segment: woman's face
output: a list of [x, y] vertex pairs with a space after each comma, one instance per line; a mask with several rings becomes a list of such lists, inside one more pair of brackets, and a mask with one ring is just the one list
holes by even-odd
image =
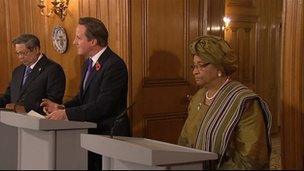
[[218, 79], [218, 70], [214, 65], [203, 60], [198, 56], [194, 55], [193, 62], [193, 67], [192, 65], [193, 73], [194, 77], [197, 85], [201, 87], [207, 86], [211, 85], [214, 80]]

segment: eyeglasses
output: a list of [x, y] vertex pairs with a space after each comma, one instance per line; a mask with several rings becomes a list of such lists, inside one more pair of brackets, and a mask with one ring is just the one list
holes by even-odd
[[197, 69], [200, 71], [204, 70], [204, 68], [205, 68], [211, 63], [206, 63], [204, 64], [195, 64], [191, 65], [191, 68], [192, 70]]
[[32, 51], [19, 51], [21, 52], [16, 52], [16, 55], [19, 56], [25, 56], [29, 55]]

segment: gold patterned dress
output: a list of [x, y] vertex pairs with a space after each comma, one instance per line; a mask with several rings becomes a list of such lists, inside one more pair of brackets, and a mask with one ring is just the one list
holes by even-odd
[[270, 134], [271, 120], [271, 116], [266, 103], [258, 96], [239, 82], [232, 81], [223, 87], [210, 106], [205, 105], [203, 101], [206, 91], [204, 88], [200, 89], [193, 97], [188, 108], [188, 117], [185, 123], [179, 139], [179, 145], [195, 148], [217, 153], [218, 157], [218, 161], [212, 161], [204, 162], [204, 167], [207, 169], [269, 169], [269, 162], [271, 150]]

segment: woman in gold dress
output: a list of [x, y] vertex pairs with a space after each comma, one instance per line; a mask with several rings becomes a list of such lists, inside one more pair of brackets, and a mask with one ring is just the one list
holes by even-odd
[[199, 37], [190, 44], [190, 50], [193, 56], [193, 73], [196, 82], [201, 88], [192, 98], [188, 108], [188, 117], [185, 123], [179, 139], [179, 144], [185, 146], [213, 152], [218, 154], [218, 160], [204, 162], [204, 168], [209, 169], [269, 169], [269, 164], [271, 149], [270, 135], [271, 117], [267, 104], [259, 96], [242, 84], [230, 78], [231, 74], [236, 71], [236, 60], [233, 51], [227, 42], [219, 37], [207, 35]]

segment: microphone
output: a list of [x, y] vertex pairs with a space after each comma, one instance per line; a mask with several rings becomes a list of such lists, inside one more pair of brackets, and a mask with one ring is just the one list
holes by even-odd
[[121, 113], [115, 118], [114, 123], [111, 129], [110, 137], [113, 138], [114, 133], [115, 129], [116, 131], [119, 125], [120, 126], [124, 120], [126, 123], [127, 121], [126, 125], [128, 129], [128, 135], [129, 133], [129, 121], [127, 113], [127, 111], [136, 103], [134, 102], [124, 110], [123, 111], [122, 113]]

